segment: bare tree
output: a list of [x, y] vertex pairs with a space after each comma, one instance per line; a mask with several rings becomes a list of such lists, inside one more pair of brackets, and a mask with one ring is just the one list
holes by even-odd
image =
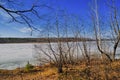
[[[44, 55], [48, 58], [43, 57], [45, 58], [43, 59], [42, 57], [42, 62], [43, 60], [49, 63], [50, 62], [54, 63], [55, 65], [55, 67], [56, 65], [58, 69], [58, 73], [62, 73], [63, 72], [62, 68], [63, 64], [63, 59], [62, 58], [63, 54], [62, 49], [62, 44], [60, 40], [60, 33], [59, 28], [60, 30], [59, 25], [58, 16], [56, 15], [54, 24], [51, 25], [54, 25], [57, 33], [56, 32], [57, 36], [57, 39], [56, 37], [57, 41], [55, 44], [50, 41], [50, 26], [51, 28], [50, 24], [47, 25], [47, 29], [48, 39], [47, 37], [48, 41], [46, 49], [47, 47], [47, 51], [44, 51], [46, 50], [41, 47], [38, 47], [38, 50], [42, 53], [44, 54], [41, 54], [41, 56]], [[40, 57], [37, 58], [40, 59]], [[35, 48], [37, 48], [36, 46]], [[40, 54], [39, 52], [38, 54]]]
[[[76, 43], [75, 41], [71, 42], [70, 43], [67, 39], [69, 38], [69, 32], [68, 28], [72, 29], [71, 28], [71, 26], [69, 24], [70, 17], [67, 16], [69, 15], [65, 15], [63, 16], [62, 14], [62, 19], [57, 13], [54, 19], [54, 22], [48, 22], [46, 30], [48, 31], [46, 32], [48, 36], [47, 35], [48, 43], [45, 44], [47, 45], [46, 48], [44, 46], [40, 47], [37, 47], [39, 48], [37, 49], [41, 52], [36, 53], [39, 54], [38, 58], [39, 60], [40, 58], [39, 56], [46, 55], [44, 56], [45, 57], [40, 59], [43, 59], [42, 61], [44, 61], [45, 63], [45, 61], [49, 63], [50, 62], [54, 63], [57, 68], [59, 73], [62, 73], [63, 71], [63, 65], [68, 66], [66, 67], [70, 67], [67, 65], [72, 64], [74, 64], [78, 62], [76, 59], [78, 55], [76, 57], [76, 47], [77, 49]], [[51, 42], [51, 35], [49, 34], [53, 33], [51, 32], [51, 28], [53, 32], [53, 27], [54, 25], [54, 32], [55, 38], [53, 39], [56, 39], [56, 42], [54, 43]], [[62, 40], [61, 40], [64, 36], [66, 39], [66, 40], [62, 42]], [[61, 26], [65, 26], [64, 27], [62, 30]], [[36, 46], [40, 46], [41, 45], [36, 45]], [[44, 58], [46, 57], [46, 58], [45, 60]], [[36, 48], [38, 48], [36, 47], [34, 47]]]
[[110, 26], [111, 30], [112, 34], [111, 32], [113, 41], [113, 46], [112, 59], [114, 62], [116, 53], [118, 46], [118, 45], [120, 41], [120, 24], [119, 23], [120, 19], [118, 13], [117, 7], [115, 5], [115, 0], [111, 0], [112, 4], [111, 5], [107, 5], [109, 6], [111, 10], [110, 19]]
[[[109, 44], [114, 44], [110, 46], [112, 46], [112, 50], [110, 53], [108, 50], [104, 50], [105, 46], [102, 44], [107, 44], [108, 41], [106, 41], [102, 40], [106, 37], [102, 37], [106, 35], [104, 33], [102, 36], [102, 32], [101, 27], [102, 26], [100, 22], [100, 17], [98, 11], [98, 6], [97, 8], [98, 4], [97, 6], [97, 0], [93, 0], [95, 1], [95, 6], [96, 7], [92, 8], [93, 14], [92, 13], [92, 18], [94, 29], [96, 40], [97, 45], [98, 49], [101, 53], [103, 55], [107, 57], [110, 61], [114, 61], [115, 59], [115, 57], [118, 46], [120, 39], [120, 33], [119, 22], [119, 18], [118, 11], [115, 5], [115, 1], [113, 0], [112, 0], [107, 1], [107, 6], [109, 7], [110, 11], [109, 21], [108, 22], [106, 21], [108, 25], [105, 26], [109, 26], [111, 30], [109, 31], [108, 29], [107, 33], [109, 33], [108, 37], [109, 36], [108, 40], [109, 38], [110, 42], [109, 40]], [[108, 2], [110, 1], [110, 3]]]
[[[5, 0], [3, 1], [1, 0], [0, 3], [1, 1], [0, 8], [1, 9], [7, 13], [11, 18], [11, 21], [9, 22], [16, 22], [22, 24], [27, 24], [28, 26], [31, 30], [31, 35], [32, 33], [33, 30], [41, 31], [39, 29], [35, 27], [32, 23], [33, 23], [33, 21], [32, 17], [28, 16], [28, 14], [33, 14], [31, 15], [35, 16], [40, 19], [42, 18], [37, 9], [40, 9], [44, 7], [51, 8], [49, 7], [45, 4], [36, 4], [36, 2], [33, 2], [33, 3], [29, 9], [22, 9], [17, 6], [21, 6], [20, 2], [19, 1], [9, 0]], [[1, 4], [4, 3], [5, 3], [5, 5]], [[9, 7], [8, 5], [9, 3]]]

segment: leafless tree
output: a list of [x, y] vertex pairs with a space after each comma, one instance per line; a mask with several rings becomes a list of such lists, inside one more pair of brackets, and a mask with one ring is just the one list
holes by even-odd
[[115, 0], [111, 0], [112, 4], [110, 5], [109, 6], [111, 10], [110, 19], [110, 23], [111, 33], [113, 41], [113, 47], [112, 58], [113, 62], [115, 59], [116, 53], [118, 46], [118, 45], [120, 41], [120, 24], [119, 23], [120, 19], [118, 13], [117, 7], [115, 5]]
[[[43, 50], [40, 46], [38, 49], [41, 53], [44, 53], [40, 55], [42, 56], [43, 55], [44, 55], [49, 58], [47, 59], [48, 58], [44, 59], [42, 57], [42, 60], [49, 62], [50, 62], [50, 61], [56, 65], [58, 69], [58, 73], [62, 73], [63, 72], [62, 68], [63, 62], [62, 55], [63, 57], [62, 53], [63, 55], [62, 48], [62, 44], [60, 40], [60, 33], [59, 28], [60, 30], [59, 23], [58, 16], [56, 15], [54, 24], [51, 25], [54, 25], [57, 33], [56, 32], [57, 36], [57, 41], [54, 46], [54, 43], [51, 42], [49, 38], [50, 38], [50, 26], [51, 28], [50, 24], [47, 25], [47, 29], [48, 39], [47, 48], [46, 46], [47, 50], [46, 52], [44, 48]], [[40, 58], [39, 56], [38, 59]], [[37, 48], [36, 46], [35, 48]], [[40, 54], [39, 52], [38, 54]]]
[[[78, 56], [77, 54], [78, 60], [76, 61], [82, 60], [82, 62], [85, 62], [86, 68], [86, 79], [90, 80], [90, 63], [91, 59], [90, 61], [91, 57], [91, 41], [89, 41], [86, 39], [85, 39], [87, 34], [84, 32], [86, 32], [85, 29], [86, 27], [82, 24], [84, 24], [80, 19], [76, 18], [75, 19], [75, 23], [74, 27], [75, 29], [73, 33], [76, 41], [76, 45], [75, 45], [77, 49], [77, 52]], [[81, 39], [81, 41], [78, 40]]]
[[118, 44], [120, 40], [120, 35], [119, 30], [120, 32], [119, 27], [119, 22], [118, 24], [119, 18], [117, 17], [119, 17], [117, 13], [117, 9], [114, 4], [114, 2], [115, 1], [111, 0], [113, 4], [109, 4], [110, 9], [111, 7], [111, 12], [109, 20], [111, 21], [107, 22], [106, 20], [107, 24], [110, 24], [107, 26], [110, 26], [111, 30], [111, 35], [109, 32], [109, 36], [113, 35], [112, 36], [112, 37], [109, 38], [110, 41], [111, 39], [110, 44], [112, 40], [113, 46], [112, 45], [113, 49], [112, 52], [110, 52], [104, 49], [106, 47], [104, 46], [105, 42], [107, 43], [109, 41], [107, 41], [102, 40], [106, 37], [102, 37], [106, 35], [104, 34], [102, 35], [103, 30], [102, 32], [101, 27], [102, 24], [100, 22], [100, 16], [98, 12], [98, 9], [97, 0], [94, 0], [94, 5], [95, 3], [94, 8], [92, 8], [93, 13], [92, 14], [92, 18], [94, 29], [96, 40], [97, 45], [98, 49], [101, 53], [103, 55], [105, 56], [103, 57], [107, 56], [105, 57], [111, 61], [114, 61], [115, 59], [116, 51], [118, 47]]
[[21, 3], [20, 5], [20, 2], [16, 0], [17, 1], [13, 0], [1, 0], [0, 3], [0, 9], [1, 9], [7, 13], [11, 18], [11, 21], [9, 22], [16, 22], [22, 24], [27, 24], [28, 26], [31, 30], [31, 35], [32, 33], [33, 30], [41, 31], [39, 29], [35, 27], [32, 23], [33, 23], [33, 21], [32, 17], [28, 16], [28, 14], [33, 14], [31, 15], [35, 16], [40, 19], [42, 18], [37, 9], [40, 9], [44, 7], [51, 8], [45, 4], [36, 4], [36, 2], [33, 2], [33, 3], [29, 9], [22, 9], [18, 7], [22, 5]]
[[[69, 25], [70, 17], [68, 17], [68, 15], [63, 14], [61, 19], [61, 15], [59, 19], [59, 17], [57, 13], [56, 16], [54, 20], [56, 22], [51, 22], [51, 26], [49, 22], [48, 22], [46, 30], [47, 30], [47, 34], [48, 42], [46, 45], [47, 45], [46, 49], [44, 46], [40, 47], [37, 48], [37, 46], [41, 46], [40, 45], [36, 45], [35, 49], [36, 47], [39, 51], [41, 52], [36, 53], [41, 55], [37, 56], [39, 60], [40, 58], [39, 56], [45, 55], [47, 56], [44, 56], [48, 58], [46, 59], [41, 58], [43, 60], [41, 61], [51, 62], [55, 64], [58, 69], [59, 74], [60, 73], [64, 71], [62, 69], [63, 65], [64, 65], [68, 67], [69, 64], [76, 64], [77, 62], [76, 58], [78, 57], [78, 55], [76, 56], [76, 47], [77, 49], [76, 43], [75, 41], [71, 42], [67, 41], [67, 40], [69, 37], [69, 29], [71, 29], [71, 26]], [[53, 27], [54, 25], [54, 30], [55, 38], [58, 40], [54, 43], [53, 44], [50, 40], [51, 35], [49, 34], [53, 33], [51, 31], [51, 27], [53, 31]], [[62, 38], [64, 37], [66, 38], [65, 42], [62, 42], [61, 39]], [[61, 26], [65, 26], [64, 27], [62, 30]], [[62, 22], [61, 20], [62, 18]]]

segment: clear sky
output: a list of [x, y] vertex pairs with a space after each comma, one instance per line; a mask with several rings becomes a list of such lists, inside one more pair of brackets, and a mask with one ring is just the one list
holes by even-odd
[[[82, 17], [82, 19], [86, 21], [86, 23], [90, 21], [90, 13], [91, 5], [93, 0], [43, 0], [42, 2], [44, 1], [45, 3], [50, 4], [50, 6], [55, 8], [56, 9], [58, 8], [66, 10], [68, 13], [76, 15], [80, 17]], [[1, 9], [0, 10], [0, 36], [3, 37], [36, 37], [38, 34], [38, 32], [33, 32], [36, 33], [32, 36], [30, 36], [30, 31], [31, 31], [29, 27], [27, 25], [16, 23], [9, 23], [9, 22], [11, 18], [8, 14]], [[41, 2], [41, 0], [17, 0], [15, 1], [20, 1], [19, 3], [21, 2], [22, 3], [21, 7], [19, 6], [15, 7], [18, 9], [26, 9], [30, 7], [33, 3], [40, 4]], [[105, 1], [108, 1], [106, 0], [98, 0], [98, 6], [99, 12], [105, 16], [108, 15], [108, 11], [107, 13], [108, 7], [107, 9]], [[43, 30], [45, 26], [44, 25], [44, 21], [42, 20], [38, 20], [37, 22], [37, 18], [33, 17], [31, 18], [35, 20], [36, 20], [34, 26], [39, 28], [42, 31]], [[8, 7], [10, 4], [5, 1], [7, 0], [0, 0], [0, 5], [3, 5]], [[47, 9], [42, 9], [39, 11], [38, 12], [43, 14], [47, 12]], [[117, 4], [116, 4], [119, 9], [120, 6], [120, 0], [115, 0]], [[90, 26], [87, 26], [88, 29], [90, 29]]]

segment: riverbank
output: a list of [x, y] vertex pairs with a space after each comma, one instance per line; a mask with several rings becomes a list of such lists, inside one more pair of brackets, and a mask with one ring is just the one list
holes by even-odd
[[12, 70], [0, 70], [0, 80], [68, 80], [66, 79], [73, 80], [89, 80], [87, 79], [94, 80], [106, 80], [104, 79], [111, 80], [119, 80], [120, 78], [120, 60], [116, 60], [116, 61], [109, 63], [111, 62], [107, 62], [100, 60], [91, 60], [90, 65], [86, 65], [86, 61], [84, 60], [81, 61], [77, 63], [79, 64], [72, 64], [74, 65], [68, 64], [63, 66], [63, 73], [58, 74], [57, 69], [54, 65], [55, 64], [46, 64], [42, 66], [34, 66], [34, 68], [32, 70], [28, 71], [25, 70], [25, 68], [19, 68]]

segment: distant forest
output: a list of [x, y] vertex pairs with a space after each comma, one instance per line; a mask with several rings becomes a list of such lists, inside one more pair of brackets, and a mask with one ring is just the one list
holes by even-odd
[[81, 41], [93, 41], [93, 39], [87, 38], [74, 38], [70, 37], [72, 38], [0, 38], [0, 43], [28, 43], [41, 42], [42, 43], [47, 42], [45, 43], [50, 42], [55, 42], [59, 41], [64, 42], [68, 42]]

